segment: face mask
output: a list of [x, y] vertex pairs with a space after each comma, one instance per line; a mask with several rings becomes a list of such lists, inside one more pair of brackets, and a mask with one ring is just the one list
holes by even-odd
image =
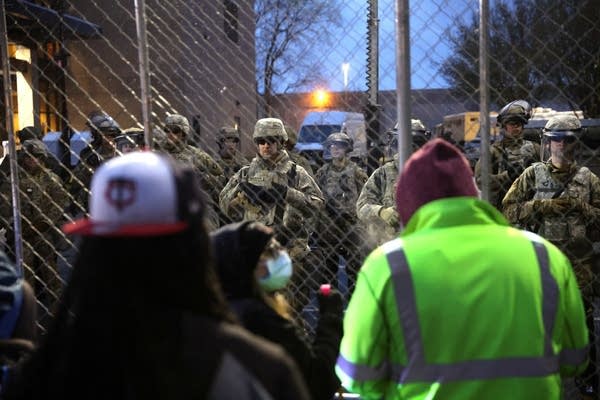
[[267, 266], [268, 274], [262, 278], [259, 279], [260, 286], [266, 291], [272, 291], [284, 288], [289, 281], [292, 275], [292, 262], [287, 252], [282, 250], [277, 253], [277, 257], [272, 259], [267, 259]]

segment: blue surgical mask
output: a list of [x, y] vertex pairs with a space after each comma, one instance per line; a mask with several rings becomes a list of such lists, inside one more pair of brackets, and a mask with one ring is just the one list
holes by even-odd
[[285, 250], [280, 250], [276, 255], [276, 257], [268, 259], [266, 263], [268, 274], [265, 276], [259, 279], [259, 284], [264, 290], [268, 292], [284, 288], [289, 281], [292, 275], [292, 262], [288, 254]]

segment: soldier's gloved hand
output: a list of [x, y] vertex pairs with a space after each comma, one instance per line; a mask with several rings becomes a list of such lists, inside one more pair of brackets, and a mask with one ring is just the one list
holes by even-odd
[[246, 196], [251, 203], [259, 205], [265, 202], [261, 199], [265, 196], [264, 194], [265, 190], [263, 187], [252, 184], [248, 182], [240, 182], [239, 185], [240, 190], [243, 191]]
[[317, 296], [319, 307], [319, 312], [322, 316], [322, 314], [328, 313], [341, 316], [343, 312], [343, 298], [341, 294], [338, 290], [332, 288], [326, 295], [321, 292], [317, 292]]
[[380, 218], [389, 225], [392, 226], [397, 226], [399, 223], [399, 215], [396, 210], [392, 207], [385, 207], [380, 209], [379, 214]]
[[569, 199], [563, 198], [556, 199], [546, 199], [534, 200], [534, 210], [539, 213], [545, 215], [563, 215], [567, 213], [571, 207], [571, 203]]
[[592, 218], [596, 217], [597, 210], [587, 202], [581, 199], [570, 198], [570, 204], [571, 210], [569, 211], [580, 213], [587, 218]]

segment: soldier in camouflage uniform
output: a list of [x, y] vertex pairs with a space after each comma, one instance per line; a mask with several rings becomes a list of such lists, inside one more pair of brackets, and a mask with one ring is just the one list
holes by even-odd
[[318, 225], [316, 231], [318, 235], [318, 245], [320, 252], [325, 260], [324, 282], [335, 282], [340, 255], [346, 259], [346, 270], [349, 280], [349, 287], [353, 288], [358, 270], [363, 261], [367, 250], [364, 245], [364, 239], [365, 233], [358, 221], [356, 213], [356, 203], [359, 195], [368, 177], [365, 171], [361, 168], [347, 156], [353, 149], [352, 139], [344, 133], [333, 133], [327, 139], [324, 145], [330, 149], [332, 160], [318, 170], [316, 174], [316, 180], [325, 198], [325, 210], [318, 219]]
[[217, 229], [219, 225], [218, 209], [217, 207], [219, 194], [224, 184], [224, 179], [223, 170], [215, 160], [207, 153], [186, 143], [190, 132], [190, 125], [188, 119], [182, 115], [172, 114], [166, 117], [163, 129], [167, 136], [159, 148], [168, 153], [175, 159], [180, 162], [192, 165], [198, 173], [204, 189], [209, 196], [209, 202], [210, 206], [206, 214], [207, 229], [210, 231]]
[[217, 142], [219, 149], [219, 156], [217, 161], [222, 169], [223, 169], [226, 180], [228, 180], [242, 167], [249, 164], [248, 160], [241, 154], [239, 149], [240, 141], [240, 134], [238, 130], [232, 127], [225, 126], [220, 128], [217, 137]]
[[[503, 129], [503, 138], [493, 143], [490, 149], [491, 170], [490, 181], [490, 201], [497, 209], [502, 210], [502, 200], [513, 182], [525, 169], [539, 159], [540, 149], [537, 143], [523, 139], [523, 128], [531, 116], [531, 106], [525, 100], [515, 100], [502, 108], [497, 117], [497, 124]], [[475, 166], [475, 174], [477, 185], [481, 186], [481, 160], [478, 160]]]
[[[539, 234], [557, 245], [570, 259], [581, 290], [588, 317], [588, 328], [590, 332], [590, 343], [595, 343], [592, 300], [594, 295], [598, 295], [596, 289], [598, 275], [593, 266], [593, 242], [600, 242], [600, 179], [586, 167], [578, 165], [575, 160], [581, 129], [581, 123], [575, 115], [552, 117], [547, 123], [543, 131], [542, 148], [550, 154], [550, 158], [543, 157], [544, 162], [537, 162], [527, 168], [514, 182], [503, 200], [504, 212], [511, 223], [526, 228]], [[584, 397], [588, 395], [592, 398], [598, 394], [598, 382], [595, 346], [591, 346], [589, 366], [577, 383]]]
[[295, 146], [297, 142], [297, 133], [292, 127], [288, 125], [284, 125], [285, 131], [287, 136], [287, 140], [285, 142], [285, 148], [291, 160], [297, 164], [303, 167], [310, 176], [314, 178], [314, 173], [310, 161], [295, 150]]
[[67, 185], [69, 192], [72, 197], [69, 209], [69, 213], [73, 217], [79, 217], [87, 212], [89, 192], [89, 187], [93, 173], [101, 164], [117, 155], [116, 149], [115, 138], [121, 134], [121, 130], [119, 124], [111, 117], [107, 114], [101, 111], [95, 111], [89, 114], [86, 124], [90, 131], [91, 137], [91, 141], [87, 147], [82, 150], [79, 156], [79, 162], [73, 170]]
[[391, 240], [396, 234], [400, 227], [399, 216], [396, 210], [395, 193], [395, 187], [398, 174], [398, 168], [399, 158], [396, 153], [392, 159], [375, 170], [368, 179], [359, 195], [356, 205], [358, 219], [363, 223], [366, 228], [367, 232], [365, 239], [366, 244], [369, 249], [373, 249], [379, 245]]
[[257, 155], [248, 166], [243, 167], [230, 179], [220, 195], [220, 207], [223, 213], [233, 219], [254, 220], [274, 228], [278, 241], [286, 246], [294, 263], [294, 275], [290, 287], [299, 291], [292, 294], [290, 300], [298, 313], [309, 299], [308, 292], [316, 283], [310, 281], [310, 264], [307, 260], [309, 256], [308, 237], [305, 221], [313, 215], [314, 210], [323, 209], [323, 196], [318, 186], [305, 169], [292, 161], [282, 146], [287, 138], [282, 121], [275, 118], [265, 118], [257, 121], [252, 138], [257, 146]]
[[[32, 139], [21, 142], [21, 149], [18, 154], [19, 178], [19, 188], [21, 212], [21, 224], [23, 248], [23, 264], [25, 277], [35, 290], [36, 296], [43, 306], [48, 309], [52, 308], [57, 300], [62, 285], [56, 270], [56, 262], [55, 247], [60, 234], [60, 226], [64, 221], [63, 213], [67, 204], [67, 192], [63, 189], [61, 179], [46, 167], [47, 148], [41, 140]], [[10, 182], [4, 182], [0, 191], [3, 198], [0, 202], [0, 214], [2, 221], [8, 223], [7, 228], [12, 229], [12, 215], [11, 186]], [[39, 315], [44, 316], [48, 312], [43, 312]], [[9, 239], [14, 236], [11, 232]]]
[[[372, 249], [390, 240], [395, 237], [400, 227], [399, 215], [396, 210], [395, 191], [396, 180], [398, 176], [399, 157], [397, 153], [398, 145], [398, 124], [394, 128], [386, 132], [385, 157], [382, 165], [373, 172], [362, 189], [356, 204], [358, 219], [366, 226], [367, 234], [365, 240], [368, 248]], [[417, 119], [411, 119], [412, 148], [413, 152], [425, 144], [428, 140], [424, 125]]]

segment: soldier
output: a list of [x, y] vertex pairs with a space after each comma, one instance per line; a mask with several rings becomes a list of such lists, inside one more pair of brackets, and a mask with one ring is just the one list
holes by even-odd
[[240, 134], [238, 130], [232, 127], [224, 126], [219, 129], [217, 138], [217, 142], [219, 149], [219, 157], [217, 161], [224, 172], [226, 180], [229, 180], [233, 174], [241, 168], [249, 163], [247, 159], [241, 153], [239, 149], [240, 143]]
[[[528, 167], [514, 182], [503, 200], [504, 212], [511, 223], [532, 230], [558, 246], [570, 259], [583, 296], [591, 338], [589, 343], [594, 343], [593, 307], [592, 302], [595, 292], [594, 284], [597, 276], [592, 266], [593, 248], [592, 242], [600, 242], [600, 179], [586, 167], [578, 165], [575, 159], [578, 151], [581, 129], [581, 124], [578, 118], [572, 115], [562, 115], [550, 118], [543, 129], [542, 149], [549, 157], [543, 155], [542, 162], [537, 162]], [[598, 396], [598, 377], [595, 370], [596, 353], [595, 346], [591, 346], [589, 366], [581, 377], [578, 386], [583, 395]]]
[[79, 162], [73, 170], [69, 180], [67, 186], [72, 197], [72, 203], [69, 210], [72, 216], [80, 216], [87, 212], [89, 192], [89, 187], [93, 173], [102, 163], [116, 155], [116, 151], [115, 138], [121, 134], [121, 130], [119, 124], [111, 117], [107, 114], [101, 111], [94, 111], [88, 115], [88, 119], [85, 125], [90, 129], [91, 139], [89, 145], [82, 150], [79, 156]]
[[131, 127], [122, 131], [122, 135], [115, 137], [115, 144], [117, 149], [120, 154], [123, 154], [142, 149], [146, 146], [145, 145], [144, 130], [138, 127]]
[[291, 160], [297, 164], [303, 167], [310, 176], [314, 178], [314, 173], [310, 161], [299, 153], [295, 151], [295, 146], [297, 142], [297, 133], [292, 127], [288, 125], [284, 125], [285, 130], [287, 137], [287, 139], [284, 144], [287, 152]]
[[[398, 125], [386, 132], [385, 158], [382, 160], [383, 164], [373, 172], [363, 187], [356, 204], [358, 218], [367, 228], [366, 243], [370, 249], [380, 245], [394, 237], [400, 228], [400, 224], [395, 204], [395, 187], [398, 171], [399, 157], [397, 153], [398, 145]], [[411, 119], [412, 148], [413, 152], [423, 146], [428, 140], [425, 128], [421, 121], [417, 119]]]
[[[60, 232], [59, 227], [64, 221], [63, 213], [67, 204], [67, 194], [59, 177], [46, 167], [47, 148], [41, 140], [31, 139], [23, 142], [18, 154], [19, 176], [19, 187], [21, 211], [21, 221], [23, 249], [23, 265], [26, 278], [34, 289], [37, 297], [41, 303], [46, 309], [42, 316], [53, 306], [58, 298], [61, 286], [61, 282], [56, 270], [55, 248]], [[4, 182], [0, 191], [5, 198], [0, 202], [0, 215], [7, 224], [9, 230], [12, 225], [12, 207], [10, 182]], [[11, 239], [13, 234], [8, 234]]]
[[223, 170], [215, 160], [207, 153], [186, 143], [190, 132], [190, 127], [188, 119], [182, 115], [172, 114], [166, 117], [163, 129], [167, 137], [161, 145], [161, 149], [167, 152], [175, 159], [181, 162], [193, 165], [195, 169], [198, 173], [204, 189], [210, 197], [209, 200], [210, 207], [206, 214], [206, 220], [208, 231], [216, 230], [219, 226], [219, 219], [217, 211], [218, 198], [220, 190], [223, 188], [224, 182]]
[[[531, 116], [531, 106], [525, 100], [515, 100], [503, 107], [497, 117], [497, 124], [503, 129], [503, 138], [490, 146], [491, 171], [490, 180], [490, 201], [497, 209], [502, 210], [502, 200], [513, 182], [525, 169], [539, 159], [539, 144], [523, 139], [523, 128]], [[475, 174], [477, 185], [481, 186], [481, 163], [479, 159], [475, 165]]]
[[346, 133], [332, 133], [327, 139], [325, 146], [329, 148], [331, 153], [331, 161], [320, 168], [316, 174], [316, 180], [322, 191], [325, 199], [325, 209], [318, 221], [317, 233], [319, 237], [318, 243], [320, 251], [325, 260], [325, 277], [324, 282], [335, 282], [339, 261], [339, 256], [342, 255], [346, 261], [346, 270], [349, 280], [349, 287], [353, 288], [357, 271], [362, 262], [367, 250], [364, 245], [364, 233], [358, 223], [356, 212], [356, 204], [358, 197], [368, 177], [365, 171], [360, 168], [357, 164], [349, 159], [348, 155], [353, 149], [353, 141]]
[[307, 292], [315, 282], [309, 282], [309, 263], [304, 260], [309, 256], [308, 233], [305, 221], [313, 216], [313, 212], [323, 208], [323, 196], [318, 186], [305, 169], [291, 160], [287, 152], [283, 150], [286, 135], [282, 121], [275, 118], [265, 118], [257, 121], [254, 130], [253, 139], [257, 147], [257, 155], [248, 166], [241, 168], [229, 181], [221, 193], [219, 204], [223, 213], [234, 220], [255, 220], [273, 228], [279, 242], [288, 248], [291, 257], [294, 261], [295, 269], [292, 287], [301, 291], [301, 293], [291, 293], [290, 297], [297, 312], [301, 310], [309, 298]]
[[[413, 153], [425, 144], [430, 139], [430, 133], [426, 129], [423, 123], [418, 119], [411, 119], [411, 131], [412, 143], [411, 148]], [[384, 146], [384, 155], [380, 162], [380, 166], [392, 160], [398, 151], [398, 124], [396, 124], [393, 129], [386, 131], [386, 138]]]

